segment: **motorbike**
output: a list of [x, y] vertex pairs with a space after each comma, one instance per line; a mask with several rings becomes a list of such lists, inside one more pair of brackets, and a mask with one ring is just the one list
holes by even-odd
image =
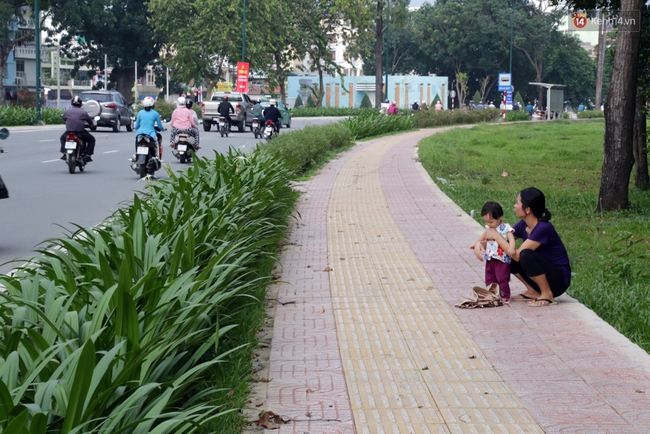
[[267, 120], [265, 124], [265, 126], [263, 134], [263, 138], [268, 141], [269, 141], [278, 134], [275, 123], [271, 120]]
[[259, 118], [254, 118], [252, 122], [252, 124], [251, 129], [254, 134], [254, 136], [257, 140], [257, 138], [262, 138], [262, 128], [261, 123]]
[[[4, 199], [9, 198], [9, 194], [6, 186], [3, 181], [1, 177], [0, 178], [0, 199]], [[9, 130], [6, 128], [1, 128], [0, 131], [0, 139], [3, 140], [7, 139], [9, 135]], [[0, 153], [4, 153], [4, 149], [0, 146]]]
[[221, 137], [228, 137], [229, 133], [230, 126], [225, 117], [224, 116], [220, 116], [218, 121], [220, 133], [221, 133]]
[[161, 131], [156, 126], [157, 135], [160, 140], [155, 140], [150, 136], [145, 134], [141, 134], [136, 137], [136, 154], [134, 154], [131, 160], [131, 168], [138, 174], [140, 178], [144, 178], [148, 176], [152, 177], [154, 173], [162, 167], [162, 163], [158, 157], [159, 150], [162, 145], [160, 145], [161, 139], [161, 135], [157, 132]]
[[[85, 150], [86, 144], [80, 135], [75, 132], [67, 132], [64, 147], [66, 154], [65, 162], [68, 168], [70, 174], [74, 174], [77, 167], [81, 173], [85, 170], [85, 165], [89, 162], [88, 159], [90, 157], [85, 154]], [[94, 131], [97, 127], [90, 126], [86, 126]], [[99, 116], [95, 116], [95, 121], [99, 121]]]
[[183, 130], [178, 132], [175, 138], [174, 143], [174, 148], [171, 153], [178, 159], [179, 159], [181, 164], [190, 163], [192, 159], [191, 151], [196, 153], [195, 144], [195, 138], [186, 131]]

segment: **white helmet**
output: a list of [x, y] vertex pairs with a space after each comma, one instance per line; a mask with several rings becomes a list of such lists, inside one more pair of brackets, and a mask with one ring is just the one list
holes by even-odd
[[178, 103], [178, 105], [180, 105], [184, 106], [186, 102], [186, 98], [181, 96], [182, 97], [179, 97], [177, 101]]
[[150, 96], [146, 96], [143, 101], [143, 105], [145, 108], [149, 107], [153, 107], [155, 103], [155, 99]]
[[274, 99], [270, 99], [269, 103], [272, 105], [275, 105], [276, 104], [276, 100]]

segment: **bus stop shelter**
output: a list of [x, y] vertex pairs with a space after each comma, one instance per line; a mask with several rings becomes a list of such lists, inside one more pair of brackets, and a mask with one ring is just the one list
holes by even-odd
[[558, 118], [563, 111], [564, 107], [564, 89], [567, 85], [533, 82], [529, 82], [530, 85], [540, 86], [547, 89], [547, 103], [545, 113], [545, 119], [548, 120]]

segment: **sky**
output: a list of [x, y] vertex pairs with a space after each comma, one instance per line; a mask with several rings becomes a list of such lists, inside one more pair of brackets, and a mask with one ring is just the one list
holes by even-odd
[[409, 7], [416, 7], [421, 6], [426, 2], [433, 4], [433, 1], [431, 0], [411, 0], [410, 3]]

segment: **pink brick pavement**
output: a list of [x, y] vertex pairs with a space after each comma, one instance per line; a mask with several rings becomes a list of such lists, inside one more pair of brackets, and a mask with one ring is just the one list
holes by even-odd
[[[525, 303], [515, 302], [506, 307], [476, 311], [455, 309], [456, 314], [489, 360], [542, 428], [549, 433], [650, 433], [650, 357], [573, 299], [565, 295], [559, 298], [559, 305], [547, 308], [530, 308]], [[278, 289], [278, 300], [273, 335], [266, 409], [290, 417], [293, 421], [272, 432], [289, 433], [354, 433], [355, 429], [340, 356], [329, 288], [327, 250], [326, 211], [331, 190], [339, 170], [351, 155], [381, 139], [358, 145], [329, 164], [317, 175], [300, 187], [305, 192], [296, 208], [301, 217], [292, 223], [289, 242], [281, 258], [283, 282]], [[414, 160], [416, 138], [400, 141], [383, 157], [380, 174], [383, 190], [393, 217], [438, 289], [451, 306], [469, 289], [483, 280], [483, 264], [475, 259], [467, 247], [476, 237], [476, 225], [469, 224], [465, 214], [452, 207], [423, 180], [422, 170]], [[516, 284], [512, 286], [514, 294], [521, 286]], [[422, 131], [420, 138], [433, 132]]]

